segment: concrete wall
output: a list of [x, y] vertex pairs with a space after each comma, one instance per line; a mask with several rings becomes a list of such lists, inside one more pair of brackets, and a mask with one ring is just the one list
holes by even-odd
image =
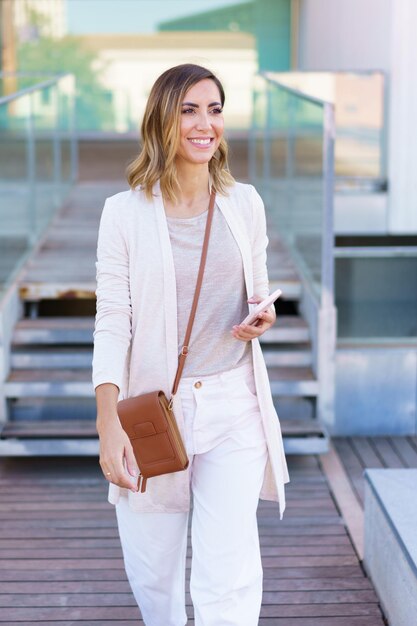
[[307, 70], [327, 69], [332, 70], [358, 70], [375, 69], [390, 70], [390, 30], [391, 0], [300, 0], [298, 65], [300, 69]]
[[331, 428], [332, 434], [343, 436], [402, 435], [417, 435], [417, 344], [396, 342], [392, 341], [390, 346], [382, 341], [366, 342], [339, 340], [337, 345], [335, 387], [335, 421]]
[[298, 27], [298, 67], [303, 70], [337, 70], [341, 71], [382, 70], [387, 74], [387, 127], [386, 144], [388, 152], [388, 190], [387, 233], [398, 234], [417, 233], [417, 142], [410, 140], [410, 133], [414, 130], [417, 117], [417, 83], [414, 79], [417, 63], [417, 55], [415, 43], [415, 26], [417, 22], [417, 1], [411, 0], [300, 0]]

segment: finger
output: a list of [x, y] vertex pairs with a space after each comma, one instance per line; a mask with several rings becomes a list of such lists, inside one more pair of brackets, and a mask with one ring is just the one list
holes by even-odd
[[132, 477], [137, 478], [139, 474], [139, 470], [138, 466], [133, 450], [132, 445], [130, 443], [125, 446], [125, 451], [124, 451], [126, 463], [126, 467], [128, 472]]
[[260, 336], [266, 330], [270, 327], [270, 324], [261, 320], [259, 321], [261, 322], [259, 326], [249, 325], [240, 326], [233, 329], [232, 333], [235, 337], [235, 338], [247, 341]]
[[[138, 491], [137, 490], [137, 477], [135, 478], [128, 473], [122, 460], [117, 462], [115, 466], [116, 480], [111, 482], [115, 482], [119, 487], [129, 489], [134, 492]], [[124, 454], [124, 459], [126, 458]]]
[[137, 485], [133, 481], [129, 480], [123, 465], [123, 460], [109, 458], [105, 461], [103, 465], [105, 469], [104, 473], [107, 480], [112, 483], [120, 487], [132, 490], [133, 492], [137, 492]]
[[265, 311], [267, 312], [261, 312], [258, 316], [258, 318], [270, 324], [272, 324], [273, 323], [275, 318], [274, 317], [272, 313]]

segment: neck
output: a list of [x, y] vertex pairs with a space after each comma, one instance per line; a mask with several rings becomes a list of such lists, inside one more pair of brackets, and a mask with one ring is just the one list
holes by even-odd
[[176, 165], [177, 171], [177, 176], [180, 188], [179, 202], [187, 204], [194, 203], [197, 199], [207, 197], [209, 185], [209, 173], [208, 164], [195, 165], [181, 161], [177, 161]]

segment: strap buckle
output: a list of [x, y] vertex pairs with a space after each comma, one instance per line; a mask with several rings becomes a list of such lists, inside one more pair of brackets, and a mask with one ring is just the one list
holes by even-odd
[[185, 356], [188, 354], [189, 350], [188, 346], [186, 346], [184, 345], [181, 350], [180, 355]]

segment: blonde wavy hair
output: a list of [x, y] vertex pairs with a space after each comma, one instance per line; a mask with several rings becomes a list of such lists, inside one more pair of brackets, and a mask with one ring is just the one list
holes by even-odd
[[[196, 64], [182, 64], [169, 69], [159, 76], [152, 88], [148, 99], [141, 127], [142, 145], [140, 153], [127, 167], [126, 174], [129, 185], [133, 190], [140, 184], [148, 199], [152, 199], [152, 188], [159, 179], [162, 195], [172, 202], [176, 202], [179, 189], [175, 161], [180, 139], [181, 104], [187, 91], [194, 85], [204, 79], [213, 80], [219, 90], [222, 107], [225, 101], [224, 90], [220, 81], [210, 70]], [[208, 164], [212, 183], [217, 192], [227, 194], [227, 188], [235, 182], [228, 169], [228, 148], [226, 140], [222, 138], [218, 148]]]

